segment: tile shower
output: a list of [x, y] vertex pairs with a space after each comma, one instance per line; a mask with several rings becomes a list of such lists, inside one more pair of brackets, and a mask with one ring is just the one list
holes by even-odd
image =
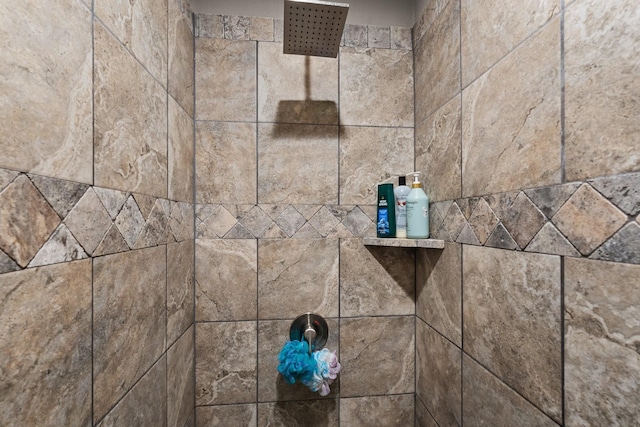
[[[282, 55], [282, 21], [268, 18], [195, 14], [182, 1], [142, 1], [124, 5], [113, 1], [57, 0], [44, 11], [32, 3], [0, 5], [2, 40], [8, 40], [0, 62], [1, 147], [0, 166], [0, 372], [0, 424], [45, 425], [296, 426], [629, 425], [639, 417], [640, 358], [637, 347], [640, 294], [640, 154], [637, 147], [638, 77], [639, 18], [631, 1], [547, 0], [524, 7], [518, 2], [429, 1], [412, 28], [347, 25], [338, 60]], [[425, 171], [430, 197], [432, 235], [447, 242], [443, 251], [364, 247], [360, 238], [375, 235], [375, 182], [414, 168]], [[338, 350], [344, 370], [326, 398], [281, 381], [274, 362], [293, 318], [308, 309], [322, 314], [330, 324], [329, 348]]]

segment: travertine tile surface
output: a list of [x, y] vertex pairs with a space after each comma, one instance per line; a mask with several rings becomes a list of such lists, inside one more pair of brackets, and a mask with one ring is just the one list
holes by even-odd
[[415, 427], [438, 427], [438, 425], [421, 400], [417, 397], [415, 401]]
[[414, 396], [410, 394], [403, 395], [363, 397], [357, 398], [345, 398], [340, 400], [340, 422], [342, 426], [359, 427], [367, 427], [375, 425], [390, 427], [404, 427], [413, 425], [414, 415]]
[[139, 250], [120, 254], [110, 255], [94, 259], [93, 278], [93, 340], [94, 358], [93, 383], [94, 421], [99, 420], [131, 387], [153, 364], [165, 350], [166, 331], [166, 254], [164, 246]]
[[637, 321], [640, 317], [640, 290], [637, 285], [640, 274], [640, 266], [588, 260], [567, 258], [565, 262], [565, 322], [565, 388], [566, 426], [591, 425], [633, 425], [640, 417], [640, 406], [637, 397], [640, 392], [640, 356], [638, 352], [638, 339], [640, 328]]
[[410, 248], [392, 248], [372, 246], [364, 246], [361, 239], [340, 239], [340, 316], [345, 317], [382, 315], [411, 315], [415, 313], [415, 275], [414, 271], [415, 251]]
[[193, 323], [194, 315], [194, 240], [184, 240], [186, 241], [172, 243], [167, 245], [167, 345], [170, 345], [183, 334], [188, 327]]
[[96, 22], [94, 30], [95, 37], [94, 126], [94, 183], [99, 186], [126, 191], [134, 191], [160, 197], [167, 197], [167, 101], [166, 92], [163, 88], [100, 23]]
[[194, 132], [193, 119], [170, 96], [168, 99], [169, 106], [168, 113], [168, 198], [174, 200], [189, 202], [193, 202], [194, 179]]
[[66, 217], [64, 223], [77, 239], [78, 241], [89, 254], [93, 253], [111, 226], [112, 222], [110, 217], [94, 190], [91, 188], [86, 191], [84, 195]]
[[462, 162], [463, 196], [466, 197], [511, 190], [559, 183], [561, 178], [560, 99], [560, 51], [548, 47], [560, 45], [560, 20], [556, 18], [541, 31], [518, 47], [490, 70], [462, 92]]
[[167, 426], [184, 426], [189, 416], [194, 409], [195, 401], [194, 348], [195, 344], [193, 326], [184, 333], [167, 352]]
[[257, 383], [257, 356], [256, 341], [257, 337], [256, 322], [230, 322], [200, 323], [196, 324], [196, 405], [203, 405], [243, 403], [255, 402]]
[[258, 408], [258, 427], [282, 426], [293, 427], [339, 427], [339, 404], [337, 400], [324, 399], [324, 400], [289, 402], [259, 403]]
[[188, 114], [192, 118], [194, 115], [194, 87], [195, 83], [194, 70], [195, 65], [194, 60], [195, 51], [191, 18], [190, 13], [185, 13], [180, 7], [184, 0], [168, 0], [169, 5], [168, 14], [168, 92]]
[[462, 376], [461, 355], [461, 350], [420, 320], [416, 321], [416, 380], [417, 388], [416, 393], [439, 424], [448, 426], [461, 425], [462, 416], [461, 412], [462, 400], [461, 380]]
[[414, 319], [411, 315], [401, 317], [365, 317], [346, 319], [341, 319], [340, 330], [340, 359], [343, 369], [340, 375], [341, 397], [351, 397], [373, 395], [411, 393], [415, 391], [414, 383], [415, 361], [414, 350], [415, 336]]
[[257, 244], [255, 239], [240, 239], [218, 240], [198, 239], [196, 245], [196, 317], [197, 321], [243, 320], [252, 320], [257, 318]]
[[84, 260], [75, 262], [37, 268], [0, 275], [0, 298], [3, 302], [0, 308], [0, 322], [3, 326], [0, 332], [0, 368], [3, 378], [2, 393], [5, 398], [0, 400], [0, 425], [91, 425], [91, 417], [91, 261]]
[[196, 198], [198, 203], [256, 204], [256, 124], [248, 123], [196, 122]]
[[461, 97], [457, 96], [420, 122], [416, 122], [415, 137], [416, 157], [415, 162], [416, 170], [422, 172], [421, 178], [425, 191], [432, 202], [455, 199], [461, 196], [461, 155]]
[[141, 0], [133, 2], [109, 1], [96, 1], [95, 8], [95, 13], [100, 20], [154, 77], [160, 84], [166, 88], [167, 82], [167, 0]]
[[637, 142], [640, 137], [640, 130], [635, 119], [640, 115], [640, 106], [637, 102], [640, 92], [640, 76], [635, 71], [640, 65], [640, 56], [636, 50], [640, 40], [639, 12], [633, 0], [625, 0], [613, 2], [602, 2], [595, 0], [579, 0], [566, 7], [565, 16], [565, 58], [566, 174], [567, 180], [574, 180], [634, 171], [640, 169], [640, 157]]
[[460, 78], [460, 3], [456, 1], [443, 2], [442, 7], [422, 37], [418, 36], [414, 45], [415, 69], [415, 123], [419, 124], [459, 93], [461, 89]]
[[211, 406], [202, 406], [196, 407], [197, 419], [197, 423], [193, 427], [225, 427], [229, 425], [234, 425], [250, 427], [257, 427], [257, 410], [258, 404], [252, 404], [229, 405]]
[[90, 11], [81, 3], [71, 0], [57, 0], [46, 4], [22, 2], [18, 4], [3, 3], [0, 7], [0, 39], [4, 40], [0, 60], [0, 118], [2, 155], [0, 159], [0, 166], [91, 184], [93, 179], [92, 151], [92, 28]]
[[338, 239], [303, 239], [269, 240], [263, 239], [258, 242], [258, 315], [260, 319], [294, 318], [303, 313], [314, 312], [326, 317], [338, 317], [339, 281], [339, 246]]
[[259, 124], [258, 131], [258, 202], [274, 204], [292, 203], [305, 204], [336, 204], [338, 200], [338, 127], [329, 125]]
[[465, 425], [478, 426], [511, 426], [534, 427], [557, 427], [556, 423], [538, 409], [465, 354], [463, 360], [463, 397], [464, 401], [463, 414]]
[[[351, 127], [340, 127], [340, 204], [377, 204], [377, 188], [376, 184], [392, 176], [402, 176], [413, 170], [414, 132], [409, 128]], [[394, 184], [399, 184], [396, 177]]]
[[561, 417], [561, 356], [560, 305], [560, 257], [466, 246], [463, 251], [463, 337], [465, 351], [502, 380], [558, 422]]
[[278, 43], [258, 43], [258, 121], [263, 122], [320, 124], [338, 124], [338, 60], [331, 58], [326, 58], [284, 54], [282, 44]]
[[[526, 3], [516, 2], [503, 2], [495, 0], [480, 2], [469, 0], [461, 0], [461, 29], [462, 85], [466, 86], [516, 46], [547, 23], [560, 12], [560, 0], [547, 0]], [[556, 45], [549, 48], [560, 47]]]
[[167, 408], [167, 369], [166, 358], [164, 354], [118, 403], [97, 425], [97, 427], [111, 427], [127, 425], [139, 425], [167, 426], [166, 414]]
[[256, 42], [219, 39], [196, 38], [195, 66], [196, 102], [196, 120], [237, 121], [256, 121], [256, 63], [257, 59]]
[[461, 265], [462, 245], [446, 242], [444, 250], [419, 250], [415, 253], [417, 258], [416, 273], [416, 291], [417, 295], [416, 308], [417, 316], [448, 339], [457, 345], [461, 346], [462, 331], [461, 292]]
[[359, 50], [354, 48], [342, 48], [340, 55], [340, 124], [347, 125], [413, 127], [414, 119], [413, 92], [414, 84], [412, 51], [404, 50], [374, 49]]

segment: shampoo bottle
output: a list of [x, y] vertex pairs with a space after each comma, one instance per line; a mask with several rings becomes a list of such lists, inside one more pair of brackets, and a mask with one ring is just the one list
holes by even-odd
[[413, 175], [413, 179], [412, 188], [407, 197], [407, 206], [406, 210], [407, 220], [407, 229], [406, 233], [408, 238], [429, 238], [429, 201], [427, 196], [423, 190], [422, 185], [419, 180], [419, 176], [420, 172], [414, 172], [408, 175]]
[[406, 202], [410, 189], [406, 184], [406, 177], [400, 175], [398, 185], [394, 191], [396, 207], [396, 238], [407, 238], [406, 225]]
[[391, 238], [395, 237], [396, 230], [395, 213], [395, 208], [393, 188], [393, 184], [388, 183], [378, 185], [377, 221], [377, 237], [382, 238]]

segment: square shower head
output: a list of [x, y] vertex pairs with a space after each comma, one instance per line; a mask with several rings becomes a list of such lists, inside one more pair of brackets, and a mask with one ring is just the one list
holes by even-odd
[[284, 54], [291, 54], [306, 55], [337, 58], [341, 39], [349, 8], [349, 4], [320, 1], [307, 1], [285, 0], [284, 9]]

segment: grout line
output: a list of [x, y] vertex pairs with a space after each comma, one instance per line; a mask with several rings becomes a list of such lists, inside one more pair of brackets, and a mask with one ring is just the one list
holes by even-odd
[[[90, 256], [91, 272], [91, 321], [90, 325], [91, 331], [91, 394], [90, 423], [94, 426], [95, 408], [95, 355], [94, 341], [95, 328], [94, 324], [95, 314], [95, 304], [94, 297], [95, 293], [94, 274], [94, 257]], [[92, 142], [91, 146], [92, 152], [92, 185], [95, 185], [95, 95], [95, 7], [95, 0], [91, 0], [91, 22], [92, 68], [92, 82], [91, 93], [92, 115]]]
[[561, 150], [560, 154], [561, 168], [561, 183], [566, 183], [566, 128], [565, 124], [566, 120], [565, 111], [566, 96], [565, 89], [565, 44], [564, 46], [565, 38], [565, 0], [561, 0], [560, 25], [560, 83], [561, 87], [560, 98], [560, 112]]
[[193, 363], [192, 367], [193, 385], [193, 411], [194, 425], [197, 425], [196, 399], [197, 393], [196, 359], [197, 355], [196, 350], [196, 256], [196, 226], [197, 222], [196, 211], [197, 194], [196, 163], [196, 119], [197, 114], [196, 109], [196, 39], [195, 34], [197, 25], [196, 16], [192, 11], [191, 15], [192, 25], [192, 45], [193, 53], [192, 62], [193, 72], [192, 76], [193, 80], [192, 90], [193, 106], [192, 128], [193, 132], [192, 143], [192, 205], [193, 219], [192, 234], [193, 240], [192, 245], [193, 251], [192, 284], [193, 296], [192, 294], [193, 308], [191, 318], [191, 324], [193, 328], [192, 336], [193, 346]]
[[422, 399], [421, 397], [416, 394], [416, 399], [420, 401], [420, 402], [423, 406], [427, 412], [428, 414], [438, 427], [440, 427], [440, 425], [434, 416], [431, 412], [428, 407]]
[[566, 395], [565, 386], [566, 377], [565, 370], [565, 318], [564, 314], [565, 310], [565, 257], [561, 255], [560, 260], [560, 323], [561, 365], [561, 416], [560, 414], [561, 425], [566, 425], [566, 415], [565, 399]]

